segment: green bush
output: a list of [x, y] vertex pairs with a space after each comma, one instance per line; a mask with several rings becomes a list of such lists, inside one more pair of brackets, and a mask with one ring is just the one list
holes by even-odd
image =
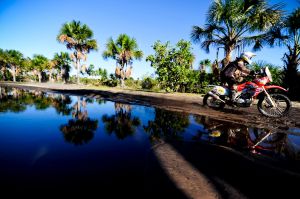
[[155, 80], [150, 77], [147, 77], [143, 79], [141, 83], [142, 88], [145, 89], [149, 89], [149, 90], [153, 88], [157, 83]]
[[135, 80], [131, 77], [125, 80], [125, 85], [128, 87], [135, 89], [140, 89], [141, 88], [140, 84], [138, 80]]
[[110, 74], [109, 79], [106, 79], [102, 80], [104, 86], [105, 85], [111, 87], [116, 87], [118, 85], [118, 81], [114, 74]]

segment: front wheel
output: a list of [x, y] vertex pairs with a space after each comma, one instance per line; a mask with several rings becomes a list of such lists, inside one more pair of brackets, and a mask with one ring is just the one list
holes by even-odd
[[207, 94], [206, 94], [203, 99], [203, 105], [206, 106], [211, 107], [209, 108], [217, 109], [219, 110], [224, 108], [225, 106], [225, 104], [221, 101], [212, 97], [211, 95]]
[[270, 94], [271, 99], [274, 101], [275, 105], [276, 106], [272, 106], [267, 97], [265, 95], [263, 98], [259, 99], [257, 106], [260, 113], [268, 117], [281, 117], [287, 115], [289, 112], [291, 107], [291, 103], [288, 97], [282, 94], [274, 93], [275, 94]]

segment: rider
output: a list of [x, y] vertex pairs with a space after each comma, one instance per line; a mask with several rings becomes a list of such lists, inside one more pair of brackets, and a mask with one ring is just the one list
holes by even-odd
[[249, 70], [246, 66], [247, 65], [252, 63], [251, 58], [257, 55], [251, 52], [244, 52], [239, 56], [241, 57], [237, 57], [235, 61], [231, 62], [226, 66], [222, 70], [220, 75], [221, 79], [221, 83], [224, 85], [226, 83], [228, 84], [228, 88], [231, 89], [231, 101], [234, 102], [237, 95], [237, 89], [236, 85], [235, 85], [240, 77], [254, 74], [254, 71]]

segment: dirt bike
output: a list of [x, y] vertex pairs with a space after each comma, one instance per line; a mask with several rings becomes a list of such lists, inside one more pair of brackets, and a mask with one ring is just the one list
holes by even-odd
[[270, 85], [266, 83], [272, 82], [272, 76], [268, 67], [266, 67], [257, 72], [253, 75], [254, 79], [241, 84], [237, 85], [237, 91], [238, 93], [233, 103], [231, 97], [231, 90], [226, 86], [222, 86], [210, 85], [214, 87], [206, 94], [203, 99], [203, 105], [207, 106], [211, 108], [219, 109], [223, 109], [227, 105], [235, 107], [249, 107], [254, 103], [254, 99], [258, 99], [257, 107], [260, 113], [268, 117], [281, 117], [286, 115], [289, 113], [291, 106], [291, 102], [287, 96], [286, 97], [287, 90], [279, 86], [275, 85]]

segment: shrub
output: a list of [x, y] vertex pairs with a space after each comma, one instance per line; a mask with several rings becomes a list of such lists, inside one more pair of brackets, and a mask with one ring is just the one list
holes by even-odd
[[149, 90], [153, 88], [157, 83], [155, 80], [150, 77], [147, 77], [143, 79], [141, 83], [142, 88], [145, 89], [149, 89]]

